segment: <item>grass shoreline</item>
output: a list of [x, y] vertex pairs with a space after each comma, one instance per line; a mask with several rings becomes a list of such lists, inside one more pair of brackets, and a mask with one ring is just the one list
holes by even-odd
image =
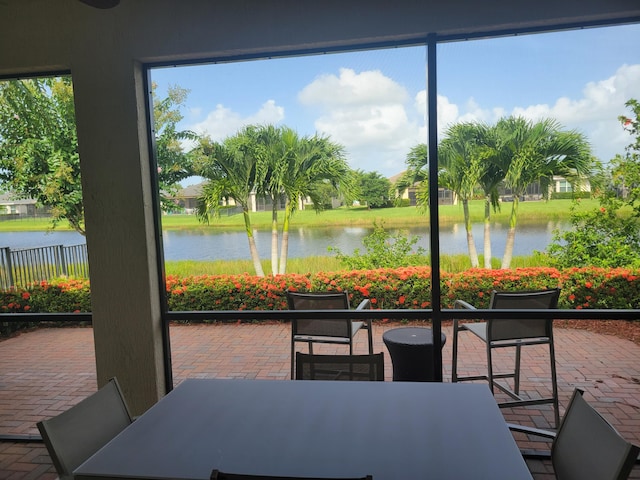
[[[291, 224], [291, 228], [304, 227], [351, 226], [372, 227], [375, 222], [382, 222], [385, 227], [402, 227], [420, 225], [429, 226], [429, 215], [416, 207], [401, 207], [369, 210], [365, 207], [342, 207], [337, 209], [323, 211], [318, 213], [312, 210], [299, 211], [294, 214]], [[553, 200], [551, 201], [529, 201], [519, 203], [518, 220], [519, 224], [566, 220], [570, 219], [572, 200]], [[198, 230], [219, 229], [244, 229], [243, 216], [239, 214], [214, 219], [208, 224], [200, 222], [195, 215], [177, 214], [161, 216], [162, 230], [194, 229]], [[27, 231], [44, 231], [51, 230], [51, 223], [49, 218], [7, 220], [0, 222], [0, 232]], [[463, 214], [461, 205], [440, 205], [439, 210], [440, 224], [445, 225], [463, 222]], [[271, 229], [271, 212], [253, 212], [251, 216], [252, 227], [258, 229]], [[475, 223], [483, 221], [484, 211], [484, 202], [476, 199], [469, 204], [471, 221]], [[501, 210], [492, 214], [492, 222], [504, 224], [508, 222], [511, 211], [511, 203], [501, 203]], [[599, 205], [596, 199], [580, 200], [579, 211], [595, 209]], [[60, 223], [55, 230], [73, 230], [70, 226]]]
[[[364, 207], [341, 208], [319, 212], [311, 210], [295, 212], [290, 228], [360, 227], [372, 228], [375, 221], [387, 228], [398, 228], [420, 225], [429, 226], [428, 214], [415, 207], [402, 207], [370, 210]], [[197, 261], [193, 260], [165, 261], [166, 274], [181, 276], [190, 275], [254, 273], [252, 261], [248, 260], [235, 260]], [[519, 207], [518, 225], [546, 222], [569, 221], [573, 202], [568, 200], [522, 202]], [[239, 231], [244, 230], [243, 216], [239, 214], [212, 220], [209, 225], [201, 223], [195, 215], [162, 215], [161, 221], [163, 230], [184, 230], [213, 231], [221, 229]], [[345, 269], [335, 257], [329, 254], [297, 258], [289, 258], [286, 272], [303, 274], [323, 271], [339, 271]], [[0, 232], [51, 231], [50, 220], [45, 218], [12, 220], [0, 222]], [[470, 268], [470, 261], [466, 254], [440, 255], [441, 268], [446, 271], [460, 271]], [[439, 205], [440, 224], [444, 226], [464, 222], [461, 205]], [[523, 257], [513, 257], [512, 268], [546, 266], [544, 258], [534, 255]], [[256, 212], [251, 215], [253, 229], [269, 230], [271, 226], [271, 212]], [[508, 224], [512, 203], [503, 203], [499, 212], [492, 214], [492, 223]], [[483, 222], [484, 202], [477, 200], [470, 202], [470, 215], [473, 223]], [[581, 200], [579, 206], [582, 211], [597, 208], [598, 200]], [[262, 259], [264, 272], [271, 272], [271, 263], [269, 259]], [[72, 230], [68, 225], [59, 225], [56, 230]], [[500, 259], [493, 258], [494, 268], [499, 268]], [[423, 264], [430, 264], [427, 258]]]

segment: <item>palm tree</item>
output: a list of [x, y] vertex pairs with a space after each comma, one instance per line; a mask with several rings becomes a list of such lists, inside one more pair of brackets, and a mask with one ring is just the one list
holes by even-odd
[[263, 126], [250, 126], [245, 129], [247, 140], [254, 150], [256, 156], [261, 156], [266, 163], [267, 168], [264, 183], [260, 189], [270, 198], [272, 208], [271, 229], [271, 267], [273, 276], [278, 273], [278, 243], [279, 239], [278, 226], [278, 207], [283, 191], [283, 180], [287, 167], [287, 159], [290, 153], [291, 139], [297, 139], [297, 134], [291, 129], [287, 127], [277, 127], [273, 125], [265, 125]]
[[510, 267], [514, 246], [519, 200], [526, 192], [527, 186], [539, 181], [544, 196], [548, 197], [550, 183], [554, 174], [564, 176], [571, 182], [588, 175], [592, 162], [590, 147], [584, 135], [574, 131], [563, 131], [561, 125], [554, 120], [546, 119], [535, 123], [520, 117], [508, 117], [500, 120], [495, 126], [496, 144], [492, 160], [505, 174], [504, 180], [505, 186], [512, 190], [513, 200], [507, 237], [501, 268], [506, 269]]
[[[232, 137], [225, 140], [223, 144], [216, 144], [207, 139], [202, 140], [198, 149], [198, 158], [195, 162], [198, 173], [209, 180], [199, 201], [197, 212], [202, 219], [208, 221], [211, 214], [218, 215], [224, 199], [231, 198], [242, 208], [245, 219], [245, 224], [251, 255], [257, 275], [264, 276], [252, 231], [250, 217], [250, 197], [257, 195], [269, 196], [272, 204], [271, 229], [271, 274], [286, 273], [289, 232], [292, 215], [300, 206], [304, 198], [308, 197], [317, 211], [322, 209], [325, 196], [323, 190], [327, 183], [331, 184], [337, 192], [348, 198], [354, 198], [356, 186], [355, 178], [344, 157], [343, 147], [333, 143], [328, 138], [315, 136], [300, 138], [294, 130], [286, 126], [278, 127], [271, 125], [258, 126], [250, 125]], [[285, 201], [284, 217], [282, 227], [282, 240], [278, 257], [279, 231], [278, 204], [283, 196]]]
[[407, 169], [402, 176], [398, 179], [394, 185], [396, 192], [400, 193], [411, 187], [417, 183], [419, 184], [418, 190], [416, 195], [418, 207], [426, 211], [428, 204], [428, 149], [427, 144], [418, 144], [411, 149], [405, 160]]
[[483, 192], [484, 198], [483, 233], [484, 240], [483, 245], [484, 269], [492, 269], [491, 226], [491, 213], [500, 209], [499, 194], [498, 188], [504, 179], [504, 172], [500, 167], [498, 162], [492, 161], [496, 151], [496, 141], [495, 130], [484, 124], [477, 124], [478, 131], [479, 151], [479, 155], [484, 168], [479, 179], [479, 185]]
[[260, 155], [256, 155], [255, 146], [246, 140], [253, 135], [252, 127], [246, 127], [243, 131], [227, 139], [222, 143], [217, 143], [206, 137], [201, 138], [195, 152], [194, 166], [198, 175], [208, 179], [198, 200], [197, 215], [202, 220], [208, 222], [212, 216], [219, 216], [223, 203], [231, 199], [242, 208], [250, 252], [254, 267], [257, 276], [264, 276], [263, 270], [254, 238], [250, 215], [251, 210], [250, 201], [252, 194], [260, 193], [263, 186], [267, 169], [265, 161]]
[[295, 132], [289, 129], [284, 129], [282, 138], [288, 152], [287, 161], [282, 170], [282, 186], [286, 201], [282, 231], [282, 239], [279, 268], [278, 272], [283, 275], [286, 271], [288, 252], [289, 229], [293, 213], [300, 207], [305, 197], [310, 199], [315, 210], [320, 212], [324, 207], [323, 201], [325, 197], [323, 190], [327, 183], [332, 185], [339, 195], [348, 200], [355, 197], [357, 188], [354, 173], [350, 168], [345, 158], [343, 147], [330, 141], [328, 137], [316, 136], [299, 138]]
[[471, 123], [458, 123], [448, 128], [443, 139], [438, 148], [438, 154], [440, 165], [443, 170], [439, 177], [439, 184], [448, 188], [454, 192], [460, 200], [463, 208], [468, 250], [472, 268], [479, 267], [479, 261], [472, 230], [472, 225], [469, 212], [469, 202], [473, 197], [476, 187], [485, 173], [487, 162], [482, 162], [481, 149], [481, 137], [478, 125]]
[[[338, 192], [346, 196], [353, 196], [356, 181], [344, 157], [343, 148], [323, 137], [299, 137], [296, 131], [286, 126], [263, 125], [246, 127], [237, 137], [243, 144], [242, 150], [248, 157], [256, 160], [261, 167], [262, 174], [257, 178], [252, 188], [255, 193], [269, 197], [272, 206], [271, 225], [271, 271], [273, 275], [286, 273], [288, 253], [289, 228], [294, 211], [299, 208], [304, 198], [308, 196], [316, 210], [322, 210], [324, 195], [321, 187], [328, 183], [332, 184]], [[285, 201], [281, 243], [280, 242], [278, 207], [283, 196]], [[277, 248], [280, 243], [280, 256]]]

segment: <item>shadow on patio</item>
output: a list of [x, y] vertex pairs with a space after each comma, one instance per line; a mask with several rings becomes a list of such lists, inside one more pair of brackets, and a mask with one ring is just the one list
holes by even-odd
[[[36, 421], [59, 413], [97, 389], [92, 328], [43, 328], [20, 334], [0, 342], [0, 434], [37, 434]], [[640, 345], [614, 336], [570, 328], [554, 328], [561, 410], [562, 414], [575, 387], [583, 388], [587, 399], [630, 441], [640, 445]], [[176, 384], [188, 377], [207, 378], [244, 378], [289, 380], [290, 328], [288, 324], [272, 323], [268, 324], [245, 324], [177, 325], [171, 327], [171, 338], [174, 380]], [[0, 479], [50, 480], [57, 477], [42, 443], [0, 442]], [[544, 346], [538, 355], [535, 346], [523, 350], [524, 377], [528, 380], [521, 386], [522, 391], [536, 395], [538, 390], [543, 394], [549, 386]], [[502, 409], [507, 421], [549, 429], [553, 421], [551, 406]], [[485, 351], [482, 343], [464, 334], [461, 338], [461, 370], [473, 372], [476, 365], [484, 366]], [[391, 361], [382, 340], [383, 332], [400, 325], [388, 323], [374, 324], [374, 352], [385, 352], [385, 378], [391, 380]], [[536, 479], [554, 478], [548, 460], [528, 462]], [[443, 351], [444, 379], [450, 382], [451, 343], [448, 339]], [[548, 449], [550, 444], [533, 442], [517, 435], [518, 445], [524, 448]], [[344, 353], [344, 347], [323, 344], [317, 353]], [[356, 335], [355, 353], [366, 351], [366, 334]], [[640, 465], [636, 465], [630, 478], [640, 479]], [[444, 325], [443, 332], [450, 338], [452, 328]]]

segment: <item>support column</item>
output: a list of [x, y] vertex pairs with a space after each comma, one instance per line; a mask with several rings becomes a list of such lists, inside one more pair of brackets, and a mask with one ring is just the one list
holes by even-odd
[[96, 44], [96, 49], [88, 47], [78, 51], [82, 58], [77, 69], [72, 69], [76, 107], [76, 113], [91, 280], [93, 323], [98, 381], [99, 387], [113, 376], [117, 377], [134, 414], [140, 414], [150, 407], [164, 394], [165, 386], [159, 283], [156, 264], [156, 247], [147, 133], [147, 118], [145, 110], [145, 95], [142, 68], [125, 55], [120, 55]]

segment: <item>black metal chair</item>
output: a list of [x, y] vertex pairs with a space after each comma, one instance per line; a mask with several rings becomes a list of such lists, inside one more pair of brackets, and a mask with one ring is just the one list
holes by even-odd
[[[497, 388], [513, 400], [499, 403], [500, 407], [552, 404], [554, 409], [555, 423], [556, 428], [560, 422], [559, 411], [555, 356], [552, 327], [553, 319], [542, 318], [538, 319], [515, 319], [490, 319], [485, 322], [476, 322], [460, 323], [458, 319], [454, 319], [453, 326], [452, 382], [475, 380], [487, 380], [493, 394]], [[550, 397], [531, 399], [525, 399], [520, 394], [521, 347], [541, 344], [547, 344], [549, 348], [549, 355], [552, 390]], [[490, 301], [489, 309], [556, 309], [560, 292], [559, 288], [547, 290], [520, 292], [493, 292]], [[484, 375], [458, 376], [458, 334], [463, 331], [470, 331], [486, 344], [487, 364], [488, 373]], [[492, 352], [495, 348], [515, 347], [515, 365], [513, 371], [506, 373], [495, 373], [493, 367]], [[455, 308], [475, 309], [475, 307], [461, 300], [456, 300]], [[499, 382], [495, 379], [513, 379], [513, 387], [509, 387], [506, 382]]]
[[[301, 477], [297, 476], [295, 477], [273, 476], [255, 475], [239, 474], [225, 473], [215, 469], [211, 472], [210, 480], [331, 480], [327, 477]], [[334, 480], [371, 480], [374, 478], [370, 475], [362, 477], [330, 477]]]
[[296, 352], [296, 380], [348, 380], [371, 381], [384, 381], [384, 355], [382, 352], [377, 354], [367, 355], [316, 355]]
[[640, 453], [640, 447], [627, 442], [604, 417], [603, 417], [584, 399], [582, 390], [576, 388], [557, 432], [558, 433], [509, 423], [509, 428], [514, 431], [552, 439], [551, 458], [557, 480], [622, 480], [627, 479]]
[[38, 422], [37, 426], [57, 472], [61, 480], [73, 480], [73, 471], [119, 433], [132, 423], [132, 418], [117, 381], [114, 377], [104, 386], [96, 392], [64, 412], [55, 417]]
[[[294, 318], [291, 322], [292, 327], [291, 346], [291, 378], [294, 379], [295, 369], [295, 344], [300, 341], [308, 344], [309, 353], [313, 355], [313, 343], [343, 344], [349, 346], [349, 354], [353, 354], [353, 338], [358, 331], [364, 328], [368, 333], [368, 353], [373, 355], [373, 346], [371, 320], [357, 321], [348, 318], [340, 319], [312, 319]], [[286, 295], [289, 309], [294, 310], [324, 310], [339, 309], [348, 310], [350, 306], [348, 292], [297, 292], [287, 291]], [[355, 310], [363, 310], [371, 308], [369, 299], [364, 299]]]

